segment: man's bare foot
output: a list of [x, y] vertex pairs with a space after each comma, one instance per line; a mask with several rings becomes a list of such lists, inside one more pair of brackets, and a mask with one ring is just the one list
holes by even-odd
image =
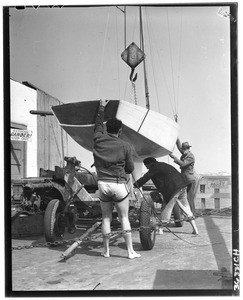
[[110, 257], [110, 256], [109, 252], [102, 252], [101, 255], [106, 258]]
[[135, 252], [130, 253], [128, 256], [129, 259], [132, 259], [141, 257], [141, 254], [139, 254], [134, 251]]

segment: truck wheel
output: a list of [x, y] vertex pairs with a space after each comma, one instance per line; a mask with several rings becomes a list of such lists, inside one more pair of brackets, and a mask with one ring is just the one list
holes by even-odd
[[65, 222], [64, 217], [62, 214], [62, 206], [59, 199], [54, 199], [49, 202], [45, 211], [44, 218], [44, 230], [46, 241], [52, 243], [58, 240], [62, 239], [65, 229]]
[[[175, 203], [174, 207], [173, 208], [173, 212], [174, 220], [179, 220], [183, 218], [183, 216], [180, 208], [178, 204], [179, 203]], [[175, 226], [178, 227], [183, 227], [183, 221], [175, 221]]]
[[140, 227], [148, 227], [140, 229], [140, 241], [142, 246], [144, 250], [151, 250], [153, 247], [155, 243], [156, 233], [156, 217], [154, 214], [155, 209], [154, 206], [154, 202], [150, 199], [146, 198], [146, 201], [145, 199], [141, 202], [140, 211]]

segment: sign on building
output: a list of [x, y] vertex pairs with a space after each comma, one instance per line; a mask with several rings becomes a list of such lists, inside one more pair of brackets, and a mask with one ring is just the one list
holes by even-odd
[[26, 130], [14, 129], [11, 128], [11, 130], [10, 137], [11, 135], [11, 140], [24, 141], [31, 141], [32, 133], [34, 133], [30, 130]]

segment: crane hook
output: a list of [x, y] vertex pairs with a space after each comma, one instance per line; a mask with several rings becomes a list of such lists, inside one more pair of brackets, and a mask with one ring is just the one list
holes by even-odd
[[135, 69], [136, 68], [131, 68], [131, 71], [129, 79], [130, 77], [130, 81], [135, 82], [137, 78], [137, 72], [133, 78], [133, 76]]

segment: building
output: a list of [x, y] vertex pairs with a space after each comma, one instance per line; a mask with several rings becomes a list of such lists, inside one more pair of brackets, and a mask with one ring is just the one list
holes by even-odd
[[195, 199], [195, 209], [219, 209], [232, 206], [231, 197], [231, 175], [224, 175], [216, 174], [214, 175], [202, 175], [198, 183], [196, 196]]
[[[200, 177], [196, 187], [196, 194], [194, 199], [195, 205], [195, 209], [203, 210], [208, 209], [220, 209], [232, 206], [231, 197], [231, 175], [225, 175], [217, 174], [211, 175], [203, 174], [205, 175], [200, 175]], [[146, 194], [156, 189], [151, 180], [150, 180], [142, 187]]]
[[51, 106], [62, 104], [59, 100], [51, 96], [27, 82], [21, 83], [10, 79], [10, 113], [11, 159], [11, 179], [20, 179], [24, 177], [38, 177], [40, 168], [54, 170], [55, 165], [62, 167], [64, 163], [63, 160], [64, 156], [68, 155], [68, 139], [66, 134], [59, 125], [57, 119], [52, 115], [35, 115], [30, 113], [31, 110], [47, 111], [51, 112]]

